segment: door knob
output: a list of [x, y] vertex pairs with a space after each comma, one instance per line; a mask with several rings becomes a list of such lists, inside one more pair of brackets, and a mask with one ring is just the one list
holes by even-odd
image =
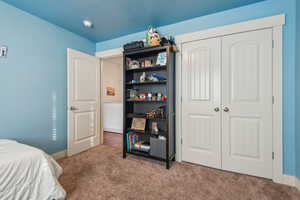
[[218, 107], [214, 108], [215, 113], [216, 112], [219, 112], [220, 111], [219, 107]]
[[72, 111], [78, 110], [78, 108], [71, 106], [70, 109]]
[[225, 112], [229, 112], [229, 108], [227, 107], [226, 107], [222, 110]]

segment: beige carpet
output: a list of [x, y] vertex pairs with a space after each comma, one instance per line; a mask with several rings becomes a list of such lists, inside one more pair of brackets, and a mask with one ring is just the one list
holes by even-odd
[[133, 156], [129, 156], [124, 160], [122, 157], [121, 148], [106, 146], [100, 146], [75, 156], [58, 161], [64, 169], [64, 174], [59, 180], [67, 192], [69, 200], [155, 200], [253, 200], [300, 200], [300, 192], [294, 188], [274, 183], [264, 179], [227, 172], [185, 163], [175, 163], [170, 170], [166, 170], [164, 166], [159, 162], [143, 159]]

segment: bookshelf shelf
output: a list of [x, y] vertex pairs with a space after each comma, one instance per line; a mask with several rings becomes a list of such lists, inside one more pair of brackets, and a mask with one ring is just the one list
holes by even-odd
[[142, 113], [127, 113], [127, 116], [125, 117], [130, 118], [144, 118], [150, 120], [156, 120], [158, 121], [163, 120], [167, 120], [166, 118], [154, 117], [147, 117], [147, 115]]
[[140, 72], [153, 71], [157, 71], [166, 70], [167, 68], [167, 66], [166, 65], [162, 66], [160, 65], [156, 65], [154, 66], [141, 68], [135, 69], [130, 69], [126, 68], [126, 71], [129, 72]]
[[155, 137], [159, 135], [165, 135], [166, 133], [167, 132], [162, 130], [160, 131], [156, 134], [154, 134], [150, 131], [143, 131], [131, 129], [126, 129], [126, 132], [132, 132], [140, 134], [143, 134]]
[[133, 155], [140, 156], [153, 159], [161, 161], [166, 161], [166, 159], [152, 156], [148, 153], [143, 152], [139, 151], [134, 151], [130, 152], [126, 152]]
[[156, 81], [158, 82], [150, 81], [146, 81], [148, 82], [144, 82], [130, 83], [126, 83], [127, 86], [140, 85], [144, 85], [159, 84], [167, 84], [167, 81]]
[[125, 101], [133, 103], [165, 103], [168, 101], [154, 100], [134, 100], [128, 99]]

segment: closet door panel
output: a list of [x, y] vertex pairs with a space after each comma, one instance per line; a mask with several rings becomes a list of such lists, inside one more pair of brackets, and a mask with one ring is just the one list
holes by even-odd
[[256, 31], [227, 36], [222, 39], [222, 103], [223, 107], [222, 116], [222, 169], [268, 178], [272, 178], [272, 29]]
[[220, 78], [221, 42], [220, 38], [210, 39], [188, 43], [183, 45], [182, 77], [183, 77], [182, 92], [183, 90], [182, 99], [182, 157], [184, 161], [196, 163], [212, 167], [219, 168], [221, 167], [220, 147], [220, 111], [217, 110], [220, 104]]

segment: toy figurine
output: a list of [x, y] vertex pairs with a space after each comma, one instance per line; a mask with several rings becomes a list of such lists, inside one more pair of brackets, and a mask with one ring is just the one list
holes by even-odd
[[166, 80], [166, 78], [160, 75], [153, 73], [151, 75], [147, 77], [148, 80], [153, 82], [164, 81]]
[[128, 92], [130, 100], [131, 99], [135, 99], [137, 96], [137, 90], [133, 89], [129, 89]]
[[148, 30], [146, 37], [147, 43], [150, 46], [156, 46], [160, 45], [161, 39], [159, 34], [155, 28], [151, 27]]
[[146, 73], [144, 71], [143, 73], [140, 77], [140, 82], [142, 83], [146, 81]]
[[148, 93], [147, 99], [150, 101], [152, 100], [152, 93]]
[[147, 113], [146, 112], [146, 117], [149, 119], [157, 118], [164, 119], [165, 117], [165, 106], [162, 106], [158, 108], [151, 111]]
[[162, 93], [157, 93], [157, 101], [161, 101], [162, 99], [162, 95], [163, 97]]
[[140, 94], [139, 95], [139, 100], [146, 100], [146, 94], [142, 93]]
[[144, 63], [145, 67], [151, 67], [152, 65], [152, 61], [150, 60], [145, 60]]
[[156, 122], [152, 122], [151, 129], [152, 134], [158, 135], [159, 131], [158, 127], [158, 123]]
[[135, 60], [132, 60], [128, 58], [126, 60], [128, 68], [129, 69], [136, 69], [140, 68], [140, 64], [139, 61]]

